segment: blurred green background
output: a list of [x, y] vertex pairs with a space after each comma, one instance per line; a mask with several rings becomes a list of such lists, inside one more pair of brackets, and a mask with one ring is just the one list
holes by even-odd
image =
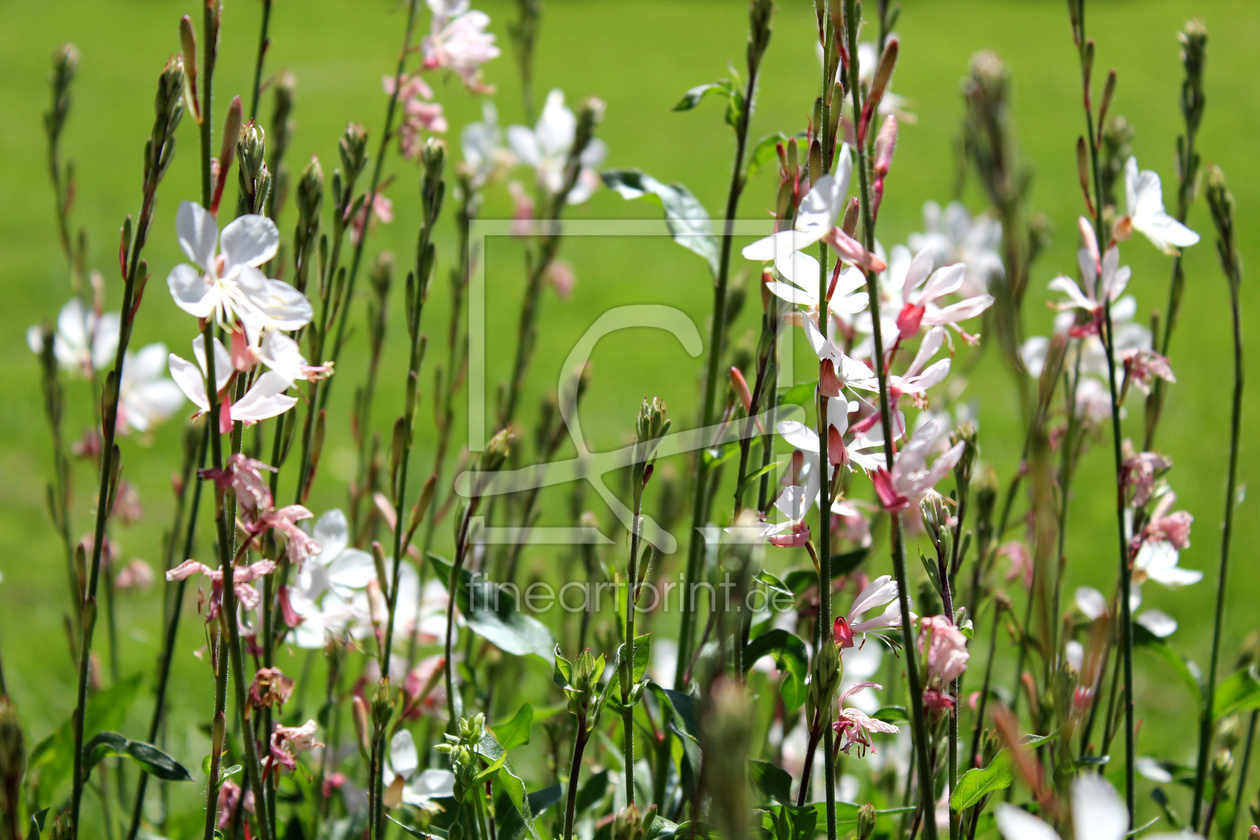
[[[9, 686], [36, 740], [72, 711], [74, 670], [64, 638], [65, 587], [61, 554], [42, 502], [51, 459], [35, 357], [26, 349], [26, 327], [53, 319], [71, 290], [56, 236], [42, 130], [51, 53], [62, 42], [73, 41], [83, 54], [63, 150], [76, 164], [78, 191], [72, 222], [90, 231], [90, 264], [105, 274], [112, 309], [121, 297], [114, 261], [118, 227], [139, 202], [141, 148], [150, 127], [155, 79], [168, 55], [178, 50], [177, 19], [199, 4], [151, 1], [22, 3], [0, 1], [0, 282], [4, 291], [0, 402], [0, 645]], [[903, 49], [894, 84], [919, 121], [904, 125], [882, 211], [879, 238], [888, 247], [921, 228], [922, 203], [950, 200], [956, 173], [955, 142], [962, 113], [959, 82], [976, 50], [993, 47], [1013, 68], [1016, 123], [1025, 159], [1037, 167], [1031, 205], [1049, 216], [1057, 231], [1052, 248], [1037, 264], [1026, 319], [1029, 334], [1047, 334], [1052, 313], [1041, 306], [1050, 277], [1075, 271], [1075, 219], [1081, 207], [1073, 147], [1082, 125], [1076, 58], [1062, 0], [925, 0], [906, 3], [898, 27]], [[609, 145], [608, 167], [640, 167], [663, 180], [684, 182], [715, 216], [724, 203], [733, 143], [718, 106], [708, 101], [691, 114], [670, 113], [684, 89], [728, 75], [727, 60], [742, 61], [747, 19], [743, 0], [547, 0], [538, 48], [537, 93], [561, 86], [572, 104], [596, 94], [608, 105], [599, 133]], [[1181, 69], [1175, 35], [1186, 19], [1200, 15], [1209, 27], [1208, 106], [1199, 144], [1205, 161], [1224, 167], [1237, 200], [1241, 251], [1249, 258], [1260, 244], [1255, 139], [1260, 133], [1260, 86], [1256, 85], [1260, 8], [1253, 0], [1102, 0], [1090, 3], [1089, 28], [1098, 43], [1099, 79], [1108, 66], [1120, 72], [1115, 108], [1138, 129], [1134, 147], [1143, 167], [1158, 170], [1171, 205]], [[1171, 358], [1176, 375], [1161, 435], [1181, 504], [1197, 517], [1193, 544], [1181, 564], [1209, 572], [1203, 582], [1178, 593], [1145, 586], [1146, 600], [1182, 622], [1174, 643], [1193, 659], [1206, 662], [1227, 450], [1230, 339], [1226, 287], [1217, 266], [1207, 209], [1200, 201], [1189, 219], [1206, 241], [1188, 252], [1186, 302]], [[313, 154], [332, 172], [339, 133], [351, 120], [379, 133], [386, 102], [380, 79], [393, 68], [405, 14], [385, 0], [276, 0], [267, 72], [288, 67], [298, 78], [297, 131], [287, 160], [295, 172]], [[606, 307], [632, 302], [673, 304], [691, 314], [704, 332], [712, 294], [703, 261], [665, 240], [607, 238], [564, 245], [578, 282], [567, 302], [548, 290], [541, 305], [541, 339], [522, 418], [554, 387], [572, 341]], [[599, 344], [582, 420], [594, 449], [625, 441], [641, 398], [659, 394], [683, 429], [697, 414], [701, 366], [661, 332], [612, 335]], [[185, 118], [146, 254], [153, 273], [132, 346], [158, 341], [187, 356], [195, 325], [170, 301], [163, 280], [180, 255], [173, 226], [178, 201], [198, 197], [195, 125]], [[819, 82], [811, 2], [784, 0], [765, 63], [752, 135], [802, 130]], [[1075, 487], [1068, 555], [1069, 585], [1114, 586], [1114, 529], [1109, 448], [1093, 449]], [[124, 555], [159, 564], [181, 423], [162, 426], [148, 443], [123, 441], [124, 476], [138, 486], [146, 513], [143, 522], [117, 534]], [[1187, 760], [1193, 752], [1188, 699], [1160, 662], [1141, 661], [1142, 753]], [[311, 503], [316, 513], [343, 504], [355, 457], [345, 418], [365, 365], [361, 328], [338, 366], [323, 470]], [[968, 389], [981, 425], [982, 455], [1005, 481], [1014, 468], [1020, 441], [1010, 379], [994, 354], [986, 354]], [[508, 242], [489, 251], [488, 381], [497, 384], [507, 373], [523, 279], [519, 246]], [[192, 728], [211, 708], [211, 683], [205, 665], [188, 654], [204, 641], [189, 611], [178, 651], [174, 733], [174, 753], [195, 766], [205, 742]], [[260, 4], [226, 0], [214, 120], [234, 92], [249, 100]], [[1258, 524], [1244, 501], [1236, 534], [1225, 663], [1256, 625]], [[402, 268], [414, 261], [418, 172], [394, 153], [387, 165], [396, 219], [374, 231], [368, 254], [389, 248]], [[148, 592], [121, 595], [122, 673], [149, 672], [157, 649], [161, 582]], [[507, 32], [515, 3], [483, 1], [505, 55], [485, 67], [503, 125], [523, 120]], [[1124, 248], [1143, 319], [1166, 300], [1169, 261], [1141, 240]], [[375, 417], [381, 429], [396, 415], [406, 363], [397, 310]], [[425, 322], [437, 360], [447, 317], [445, 274], [455, 239], [449, 212], [438, 241], [440, 267]], [[570, 215], [577, 219], [656, 218], [655, 208], [602, 191]], [[481, 106], [453, 78], [434, 86], [454, 129], [479, 116]], [[776, 185], [770, 166], [747, 187], [740, 217], [766, 219]], [[88, 530], [95, 477], [80, 463], [75, 472], [75, 534]], [[87, 421], [88, 386], [68, 381], [68, 436], [76, 437]], [[502, 185], [491, 190], [483, 216], [503, 217], [511, 207]], [[542, 548], [526, 552], [536, 569], [555, 569], [560, 552]], [[553, 494], [547, 521], [561, 522], [567, 490]], [[1241, 481], [1254, 474], [1255, 453], [1245, 437]], [[1256, 297], [1244, 279], [1246, 323], [1254, 327]], [[984, 203], [971, 184], [963, 196], [975, 212]], [[1140, 432], [1140, 403], [1134, 402], [1127, 428]], [[289, 239], [295, 215], [287, 208], [279, 226]], [[416, 475], [428, 474], [432, 450], [424, 448]], [[420, 444], [432, 447], [432, 425], [426, 416]], [[747, 309], [737, 339], [756, 322]], [[1256, 416], [1255, 388], [1245, 411]]]

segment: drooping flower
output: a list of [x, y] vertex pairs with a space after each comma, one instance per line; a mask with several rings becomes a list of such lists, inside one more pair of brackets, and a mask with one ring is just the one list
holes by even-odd
[[431, 31], [421, 44], [425, 70], [448, 68], [456, 73], [473, 93], [490, 93], [494, 90], [481, 80], [480, 67], [500, 55], [500, 49], [494, 44], [495, 36], [485, 30], [491, 19], [483, 12], [469, 9], [469, 0], [428, 0], [433, 14]]
[[840, 740], [839, 748], [847, 754], [856, 745], [858, 750], [857, 757], [864, 758], [868, 751], [874, 752], [869, 734], [874, 733], [894, 734], [900, 731], [896, 725], [870, 717], [865, 712], [853, 707], [845, 707], [844, 703], [851, 695], [868, 688], [879, 690], [882, 686], [872, 682], [862, 682], [854, 685], [842, 692], [839, 698], [837, 719], [833, 724], [833, 729]]
[[[73, 298], [60, 310], [53, 336], [53, 353], [59, 365], [64, 369], [85, 377], [90, 377], [94, 371], [103, 371], [114, 361], [119, 339], [120, 313], [99, 313], [84, 307], [79, 298]], [[37, 354], [43, 351], [44, 329], [33, 325], [27, 332], [28, 347]]]
[[264, 762], [263, 779], [268, 778], [277, 764], [291, 771], [296, 770], [296, 756], [326, 746], [314, 738], [318, 724], [312, 719], [300, 726], [291, 728], [276, 723], [269, 747], [269, 753]]
[[[186, 201], [181, 203], [176, 222], [181, 247], [195, 265], [179, 264], [168, 274], [168, 287], [177, 306], [195, 317], [205, 319], [213, 317], [225, 328], [232, 329], [239, 320], [253, 336], [267, 326], [290, 331], [308, 324], [314, 312], [308, 299], [286, 282], [267, 278], [258, 268], [277, 254], [280, 233], [272, 220], [260, 215], [244, 215], [227, 224], [220, 236], [214, 217], [199, 204]], [[216, 243], [222, 250], [216, 254]]]
[[258, 668], [248, 693], [247, 715], [250, 708], [257, 709], [276, 707], [281, 707], [291, 696], [294, 686], [294, 680], [286, 675], [278, 668]]
[[[538, 184], [550, 195], [557, 195], [564, 187], [566, 162], [576, 139], [577, 119], [573, 112], [565, 106], [563, 91], [554, 88], [549, 94], [542, 112], [533, 130], [521, 125], [510, 126], [507, 131], [509, 146], [521, 162], [535, 169]], [[579, 158], [580, 169], [577, 181], [567, 198], [568, 204], [580, 204], [587, 200], [599, 185], [599, 178], [595, 170], [602, 164], [607, 152], [607, 146], [599, 138], [592, 138]]]
[[[205, 617], [208, 622], [217, 616], [222, 607], [224, 584], [224, 573], [222, 568], [214, 569], [202, 563], [190, 559], [167, 571], [164, 576], [168, 582], [184, 580], [199, 573], [211, 581], [211, 592]], [[246, 611], [256, 609], [262, 598], [250, 582], [273, 572], [277, 564], [271, 560], [262, 560], [249, 565], [241, 565], [234, 568], [233, 581], [233, 589], [240, 608]]]
[[1179, 248], [1194, 245], [1199, 241], [1199, 235], [1166, 213], [1163, 202], [1161, 182], [1158, 174], [1151, 170], [1140, 171], [1136, 157], [1130, 155], [1125, 165], [1125, 191], [1127, 215], [1117, 221], [1114, 234], [1117, 239], [1127, 239], [1132, 229], [1140, 232], [1158, 248], [1170, 256], [1179, 253]]
[[994, 301], [993, 295], [985, 293], [975, 295], [964, 300], [942, 306], [937, 303], [941, 298], [961, 291], [966, 275], [966, 266], [960, 262], [933, 270], [936, 264], [935, 251], [926, 247], [915, 255], [903, 281], [902, 308], [897, 317], [898, 337], [903, 341], [915, 336], [922, 326], [949, 325], [957, 329], [958, 322], [971, 319], [983, 313]]

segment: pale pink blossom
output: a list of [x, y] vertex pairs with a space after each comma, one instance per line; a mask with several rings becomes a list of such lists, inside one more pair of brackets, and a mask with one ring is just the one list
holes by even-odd
[[[213, 569], [206, 565], [190, 559], [164, 573], [168, 582], [184, 580], [199, 573], [211, 581], [211, 593], [206, 614], [207, 622], [217, 616], [222, 606], [224, 575], [222, 568]], [[238, 566], [234, 569], [233, 580], [233, 588], [240, 607], [246, 611], [254, 610], [259, 605], [261, 597], [251, 582], [271, 573], [277, 566], [273, 560], [262, 560], [252, 564]]]
[[[923, 325], [932, 326], [948, 325], [961, 330], [957, 325], [959, 321], [968, 320], [981, 314], [995, 301], [991, 294], [982, 293], [958, 302], [941, 306], [938, 301], [948, 295], [955, 294], [962, 289], [966, 275], [966, 266], [959, 262], [934, 270], [936, 264], [935, 253], [931, 248], [925, 248], [915, 255], [905, 276], [902, 291], [902, 308], [897, 317], [898, 337], [903, 342], [917, 334]], [[967, 339], [975, 340], [964, 333]]]
[[269, 754], [264, 763], [263, 778], [268, 777], [277, 763], [290, 771], [296, 770], [296, 756], [326, 746], [314, 738], [317, 728], [317, 722], [312, 719], [300, 726], [291, 728], [276, 723], [269, 747]]
[[[296, 405], [297, 399], [284, 394], [292, 383], [276, 372], [268, 371], [259, 376], [240, 401], [233, 403], [226, 389], [235, 372], [231, 355], [218, 339], [214, 339], [215, 369], [215, 389], [219, 396], [221, 433], [231, 431], [232, 423], [238, 421], [248, 425], [279, 415]], [[194, 417], [209, 412], [210, 405], [206, 387], [206, 360], [203, 335], [199, 335], [192, 341], [196, 365], [172, 353], [167, 359], [172, 378], [184, 394], [198, 409]]]
[[1176, 380], [1167, 358], [1151, 349], [1143, 348], [1130, 348], [1121, 352], [1126, 384], [1131, 384], [1145, 394], [1149, 394], [1152, 381], [1157, 378], [1174, 384]]
[[920, 630], [918, 645], [921, 654], [925, 652], [927, 660], [927, 674], [929, 681], [939, 689], [946, 688], [964, 672], [970, 655], [966, 648], [966, 638], [948, 617], [940, 615], [921, 618], [919, 622]]
[[870, 733], [894, 734], [900, 731], [896, 725], [875, 719], [855, 707], [845, 707], [844, 703], [851, 695], [868, 688], [879, 690], [882, 686], [872, 682], [860, 682], [846, 689], [839, 697], [837, 718], [833, 725], [833, 729], [840, 740], [838, 748], [850, 755], [850, 749], [857, 745], [857, 758], [864, 758], [868, 750], [874, 753]]
[[964, 444], [960, 441], [937, 458], [929, 469], [926, 456], [935, 448], [937, 441], [946, 430], [946, 423], [942, 418], [932, 417], [915, 431], [908, 443], [897, 455], [891, 472], [881, 467], [875, 473], [873, 477], [876, 491], [882, 505], [886, 511], [900, 511], [916, 503], [950, 472], [961, 456]]
[[483, 12], [469, 9], [468, 0], [428, 0], [433, 14], [430, 34], [423, 41], [421, 45], [425, 70], [448, 68], [456, 73], [473, 93], [490, 93], [494, 90], [482, 81], [480, 71], [482, 65], [499, 56], [501, 50], [494, 44], [495, 36], [486, 31], [491, 19]]
[[[853, 648], [855, 635], [870, 633], [886, 641], [886, 637], [879, 631], [901, 628], [902, 620], [898, 585], [890, 575], [883, 575], [870, 582], [856, 597], [847, 615], [836, 618], [833, 624], [833, 640], [843, 649]], [[865, 614], [882, 607], [887, 607], [880, 615], [863, 620]], [[911, 612], [911, 622], [917, 617]]]
[[119, 590], [138, 589], [147, 589], [151, 586], [154, 579], [153, 569], [144, 561], [140, 559], [134, 559], [121, 570], [115, 581], [115, 588]]
[[1143, 507], [1149, 501], [1154, 490], [1155, 479], [1172, 465], [1169, 460], [1155, 453], [1145, 452], [1135, 454], [1125, 459], [1122, 466], [1121, 480], [1123, 485], [1128, 488], [1131, 494], [1131, 504], [1135, 507]]

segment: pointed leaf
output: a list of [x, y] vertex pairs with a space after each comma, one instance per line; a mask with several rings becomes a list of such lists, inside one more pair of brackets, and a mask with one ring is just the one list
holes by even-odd
[[653, 177], [638, 170], [606, 170], [600, 174], [605, 185], [628, 200], [648, 196], [654, 197], [664, 210], [667, 227], [676, 242], [706, 259], [715, 277], [719, 269], [719, 243], [713, 231], [709, 215], [701, 203], [681, 184], [664, 184]]

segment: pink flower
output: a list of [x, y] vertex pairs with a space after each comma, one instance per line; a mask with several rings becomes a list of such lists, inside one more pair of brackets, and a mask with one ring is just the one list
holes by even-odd
[[198, 474], [201, 479], [213, 480], [220, 490], [232, 489], [236, 493], [238, 502], [245, 513], [252, 517], [260, 511], [270, 509], [272, 505], [272, 497], [270, 491], [261, 474], [263, 470], [274, 472], [275, 468], [241, 453], [237, 453], [230, 456], [224, 469], [201, 469]]
[[1122, 478], [1124, 485], [1132, 491], [1132, 499], [1131, 504], [1135, 507], [1142, 507], [1149, 501], [1154, 489], [1154, 481], [1157, 474], [1172, 466], [1171, 461], [1155, 453], [1145, 452], [1128, 457], [1122, 464]]
[[234, 821], [237, 809], [241, 806], [243, 798], [244, 806], [247, 813], [254, 813], [254, 799], [252, 791], [246, 791], [242, 797], [241, 787], [229, 779], [223, 783], [218, 795], [218, 828], [223, 829], [230, 825]]
[[291, 562], [300, 569], [303, 563], [313, 554], [320, 554], [321, 545], [295, 523], [299, 521], [311, 518], [313, 512], [301, 505], [290, 505], [283, 508], [262, 513], [252, 530], [256, 536], [269, 528], [279, 531], [287, 537], [287, 551]]
[[[190, 559], [164, 573], [168, 582], [184, 580], [196, 574], [200, 574], [210, 579], [212, 586], [206, 617], [207, 623], [217, 616], [222, 606], [224, 574], [222, 569], [212, 569], [206, 565]], [[250, 565], [235, 567], [233, 577], [234, 591], [241, 608], [247, 611], [255, 609], [262, 599], [250, 582], [270, 573], [277, 567], [273, 560], [262, 560]]]
[[449, 68], [457, 74], [473, 93], [492, 93], [494, 88], [481, 81], [480, 66], [499, 56], [501, 50], [494, 44], [495, 36], [486, 30], [491, 19], [483, 12], [469, 9], [468, 0], [429, 0], [433, 14], [431, 33], [421, 44], [425, 69]]
[[1167, 358], [1150, 349], [1132, 348], [1122, 351], [1121, 356], [1123, 363], [1126, 384], [1130, 383], [1145, 394], [1149, 394], [1152, 381], [1156, 378], [1175, 384], [1176, 380]]
[[870, 682], [859, 682], [847, 689], [840, 695], [838, 715], [832, 727], [840, 739], [840, 747], [847, 755], [855, 744], [858, 748], [858, 758], [863, 758], [868, 750], [874, 752], [870, 738], [870, 733], [896, 734], [900, 729], [895, 725], [872, 718], [856, 708], [844, 708], [844, 701], [853, 694], [867, 688], [882, 689], [881, 685]]
[[265, 707], [282, 706], [291, 696], [294, 686], [293, 679], [284, 674], [279, 668], [262, 668], [257, 671], [248, 693], [250, 707], [260, 709]]
[[921, 630], [918, 642], [920, 653], [927, 653], [927, 670], [929, 681], [938, 686], [948, 686], [964, 672], [969, 658], [969, 653], [966, 648], [966, 639], [961, 632], [948, 617], [941, 615], [921, 618], [919, 623]]
[[[871, 582], [858, 594], [846, 616], [837, 617], [833, 625], [833, 639], [843, 649], [854, 647], [854, 635], [871, 632], [883, 638], [877, 631], [901, 626], [901, 612], [898, 586], [891, 576], [885, 574]], [[863, 621], [865, 613], [887, 606], [882, 614]]]
[[897, 454], [892, 472], [880, 467], [873, 477], [874, 485], [882, 506], [887, 511], [899, 511], [917, 503], [922, 497], [946, 476], [960, 458], [964, 444], [960, 442], [938, 457], [929, 470], [926, 461], [927, 455], [935, 446], [938, 439], [945, 430], [945, 421], [938, 417], [933, 417], [917, 429], [903, 449]]
[[351, 239], [354, 244], [358, 244], [361, 240], [365, 229], [373, 216], [383, 223], [389, 224], [393, 219], [393, 212], [392, 201], [377, 191], [370, 202], [366, 202], [359, 213], [354, 218], [351, 230]]
[[957, 322], [978, 316], [995, 301], [990, 294], [980, 294], [943, 307], [937, 305], [936, 300], [961, 290], [966, 278], [966, 266], [960, 262], [933, 271], [935, 264], [935, 250], [929, 247], [922, 250], [915, 256], [906, 275], [902, 289], [903, 307], [896, 319], [900, 340], [906, 340], [917, 334], [922, 325], [951, 325], [956, 327]]
[[1106, 304], [1110, 302], [1114, 303], [1122, 294], [1130, 278], [1131, 270], [1126, 266], [1120, 266], [1118, 248], [1112, 245], [1100, 259], [1097, 241], [1092, 227], [1088, 220], [1081, 218], [1079, 224], [1083, 246], [1077, 254], [1082, 280], [1079, 285], [1067, 276], [1056, 277], [1049, 283], [1049, 289], [1067, 294], [1067, 299], [1055, 305], [1059, 310], [1082, 309], [1090, 318], [1085, 324], [1075, 327], [1069, 333], [1078, 338], [1099, 334]]
[[152, 584], [154, 577], [152, 569], [144, 560], [134, 559], [121, 570], [115, 581], [115, 587], [120, 590], [135, 589], [146, 589]]
[[1153, 520], [1143, 529], [1142, 536], [1143, 541], [1167, 541], [1180, 551], [1190, 546], [1189, 538], [1193, 517], [1188, 511], [1179, 511]]
[[1034, 567], [1031, 555], [1026, 545], [1022, 542], [1014, 541], [1000, 545], [996, 556], [1009, 558], [1011, 564], [1005, 578], [1008, 583], [1018, 578], [1025, 589], [1031, 589], [1033, 582]]
[[276, 724], [271, 740], [262, 778], [267, 778], [277, 763], [291, 771], [296, 769], [296, 756], [325, 745], [314, 738], [317, 727], [316, 721], [312, 719], [298, 727], [288, 727]]

